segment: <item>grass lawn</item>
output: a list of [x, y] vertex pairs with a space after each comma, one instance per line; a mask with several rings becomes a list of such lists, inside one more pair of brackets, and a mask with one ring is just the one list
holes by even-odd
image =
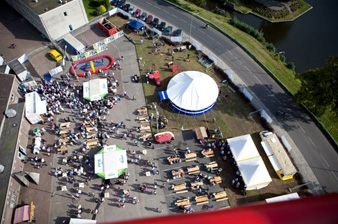
[[[165, 90], [169, 81], [175, 74], [168, 68], [167, 63], [173, 59], [168, 53], [168, 48], [173, 47], [166, 44], [160, 48], [160, 52], [154, 53], [153, 42], [160, 44], [159, 40], [151, 40], [143, 36], [144, 40], [143, 44], [140, 43], [141, 36], [130, 30], [124, 28], [124, 24], [128, 21], [118, 16], [115, 16], [108, 19], [114, 24], [121, 29], [123, 29], [126, 35], [134, 40], [138, 58], [142, 58], [139, 63], [140, 67], [140, 73], [142, 77], [145, 98], [148, 105], [155, 102], [160, 115], [164, 115], [169, 121], [168, 125], [166, 126], [165, 130], [176, 132], [180, 131], [182, 126], [186, 129], [192, 129], [201, 126], [205, 126], [212, 129], [221, 127], [224, 137], [233, 137], [246, 134], [252, 134], [256, 144], [265, 161], [271, 175], [273, 181], [268, 187], [261, 190], [249, 192], [247, 196], [243, 196], [231, 186], [231, 181], [235, 175], [234, 167], [229, 160], [224, 161], [220, 158], [216, 158], [221, 167], [223, 167], [223, 173], [224, 185], [228, 193], [231, 205], [234, 206], [259, 201], [271, 196], [281, 195], [287, 192], [288, 187], [295, 187], [298, 183], [296, 180], [284, 181], [279, 180], [263, 151], [260, 147], [258, 132], [264, 130], [258, 117], [247, 118], [248, 114], [255, 109], [237, 92], [231, 92], [227, 85], [220, 82], [225, 78], [214, 70], [207, 71], [197, 60], [198, 55], [195, 50], [186, 50], [182, 52], [175, 51], [174, 65], [178, 65], [179, 70], [178, 73], [183, 71], [196, 70], [206, 73], [214, 79], [223, 93], [218, 98], [216, 106], [209, 112], [203, 116], [193, 117], [187, 116], [172, 112], [171, 106], [168, 102], [159, 103], [159, 99], [157, 93], [159, 91]], [[145, 75], [150, 69], [155, 70], [159, 70], [161, 78], [161, 86], [157, 87], [151, 80], [149, 84], [146, 83]], [[187, 54], [190, 54], [190, 62], [185, 61]], [[216, 118], [216, 123], [212, 122], [212, 118]], [[152, 127], [155, 133], [157, 128]]]

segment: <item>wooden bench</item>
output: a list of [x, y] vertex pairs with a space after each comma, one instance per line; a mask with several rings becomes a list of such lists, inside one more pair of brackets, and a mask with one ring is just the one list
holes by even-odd
[[186, 160], [184, 161], [188, 162], [193, 161], [197, 159], [197, 154], [195, 153], [188, 153], [190, 154], [185, 154], [185, 158]]
[[60, 122], [60, 126], [59, 124], [60, 128], [65, 128], [63, 127], [69, 128], [71, 123], [72, 122], [62, 122], [61, 124]]
[[70, 132], [70, 130], [68, 129], [64, 129], [60, 131], [59, 134], [59, 135], [63, 135], [71, 133]]
[[170, 164], [174, 163], [172, 162], [177, 162], [177, 164], [180, 160], [180, 158], [178, 157], [173, 157], [175, 158], [169, 157], [167, 159]]
[[217, 176], [215, 177], [211, 179], [210, 178], [210, 182], [215, 182], [217, 184], [222, 183], [222, 180], [220, 176]]
[[96, 120], [87, 120], [83, 123], [87, 126], [88, 125], [89, 126], [91, 122], [95, 124], [96, 124]]
[[68, 143], [70, 140], [67, 138], [62, 138], [64, 139], [59, 139], [59, 142], [62, 143]]
[[204, 196], [196, 196], [195, 199], [197, 205], [199, 205], [209, 203], [209, 199], [207, 195], [202, 195]]
[[196, 174], [200, 172], [200, 168], [197, 166], [193, 166], [195, 167], [188, 167], [187, 170], [189, 175], [194, 174]]
[[201, 154], [205, 157], [213, 157], [214, 156], [214, 152], [211, 148], [209, 151], [202, 150]]
[[186, 199], [181, 199], [176, 201], [175, 204], [175, 205], [179, 207], [182, 206], [190, 206], [190, 201], [187, 197]]
[[151, 129], [149, 125], [141, 125], [139, 129], [141, 133], [142, 132], [151, 132]]
[[95, 128], [88, 125], [86, 125], [86, 129], [88, 132], [92, 132], [95, 131]]

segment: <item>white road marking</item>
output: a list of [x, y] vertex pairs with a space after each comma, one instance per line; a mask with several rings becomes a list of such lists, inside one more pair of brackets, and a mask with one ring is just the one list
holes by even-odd
[[329, 167], [330, 167], [328, 163], [322, 154], [320, 152], [320, 155], [326, 164], [328, 168]]
[[259, 78], [254, 75], [254, 78], [261, 84], [263, 84], [260, 79], [257, 79]]
[[232, 55], [234, 54], [230, 51], [227, 51]]
[[236, 61], [237, 59], [239, 63], [242, 64], [243, 64], [240, 59], [236, 57]]
[[161, 8], [157, 6], [153, 6], [156, 7], [154, 8], [161, 9]]
[[222, 46], [222, 44], [217, 41], [217, 45], [218, 44]]
[[334, 171], [331, 171], [337, 181], [338, 181], [338, 177], [336, 175]]
[[275, 100], [280, 104], [283, 104], [277, 99], [278, 98], [274, 96]]
[[187, 23], [187, 21], [186, 21], [181, 18], [180, 19], [180, 20]]
[[208, 35], [209, 38], [213, 40], [215, 39], [213, 38], [212, 37]]
[[244, 66], [249, 73], [251, 73], [251, 72], [247, 66]]
[[175, 14], [171, 14], [172, 17], [178, 18]]
[[309, 141], [313, 144], [313, 147], [314, 145], [316, 149], [317, 147], [316, 146], [310, 137], [308, 137]]
[[307, 133], [305, 131], [299, 123], [297, 120], [297, 123], [302, 131], [305, 133]]

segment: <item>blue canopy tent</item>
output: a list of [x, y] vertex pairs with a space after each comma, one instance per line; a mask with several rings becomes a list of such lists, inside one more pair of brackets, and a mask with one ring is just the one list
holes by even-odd
[[140, 22], [136, 20], [133, 20], [129, 22], [128, 21], [127, 26], [135, 30], [139, 30], [143, 27], [144, 27], [143, 23]]
[[160, 99], [160, 101], [168, 100], [168, 98], [169, 100], [168, 95], [166, 91], [162, 91], [158, 92], [158, 95]]

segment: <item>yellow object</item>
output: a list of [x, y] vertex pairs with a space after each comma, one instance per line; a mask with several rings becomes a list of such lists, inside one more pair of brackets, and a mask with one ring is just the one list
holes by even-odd
[[64, 58], [62, 56], [57, 50], [53, 49], [49, 52], [49, 54], [56, 62], [57, 60], [57, 62], [62, 60]]
[[92, 70], [92, 73], [95, 73], [96, 70], [95, 69], [94, 62], [92, 61], [90, 61], [90, 66]]

